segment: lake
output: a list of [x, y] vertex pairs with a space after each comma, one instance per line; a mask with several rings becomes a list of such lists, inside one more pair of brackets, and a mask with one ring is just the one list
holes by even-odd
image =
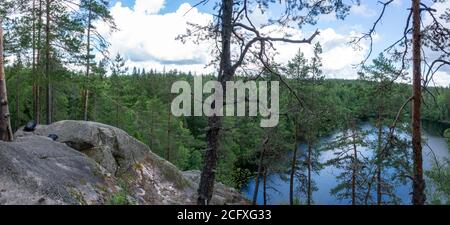
[[[423, 165], [425, 170], [430, 169], [435, 163], [435, 156], [438, 161], [443, 161], [445, 157], [450, 157], [450, 155], [447, 144], [442, 135], [444, 130], [447, 128], [445, 125], [433, 122], [423, 121], [422, 126], [423, 131], [422, 135], [426, 143], [423, 146]], [[338, 204], [351, 204], [350, 199], [340, 200], [330, 194], [330, 190], [337, 185], [336, 177], [341, 171], [333, 166], [325, 166], [318, 174], [314, 174], [312, 179], [315, 181], [319, 191], [313, 192], [313, 197], [314, 204], [323, 204], [327, 205]], [[267, 187], [268, 204], [289, 204], [289, 180], [281, 178], [280, 174], [276, 173], [272, 173], [267, 176]], [[395, 192], [401, 200], [403, 204], [409, 204], [411, 200], [410, 193], [412, 189], [410, 181], [406, 184], [397, 186]], [[254, 179], [252, 179], [243, 187], [242, 192], [248, 199], [252, 199], [255, 185]], [[334, 149], [323, 152], [320, 157], [320, 162], [324, 162], [332, 158]], [[363, 130], [375, 130], [376, 128], [369, 123], [361, 123], [359, 127]], [[263, 197], [262, 195], [263, 185], [261, 181], [257, 201], [258, 205], [263, 203]], [[357, 149], [366, 155], [371, 155], [373, 150], [359, 146]], [[327, 143], [340, 133], [336, 133], [326, 137], [322, 138], [321, 143]], [[370, 139], [375, 138], [375, 134], [371, 134], [366, 137]], [[302, 150], [306, 147], [305, 144], [300, 144], [299, 148]], [[290, 165], [289, 160], [286, 164]]]

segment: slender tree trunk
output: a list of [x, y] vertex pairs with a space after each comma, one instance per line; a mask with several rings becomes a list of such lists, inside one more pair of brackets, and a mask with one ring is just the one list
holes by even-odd
[[15, 86], [16, 86], [15, 103], [15, 113], [16, 113], [14, 125], [14, 129], [16, 130], [20, 125], [20, 93], [19, 89], [20, 85], [20, 64], [18, 64], [18, 66], [17, 70]]
[[151, 116], [150, 121], [151, 121], [150, 126], [149, 143], [150, 148], [153, 152], [154, 149], [153, 148], [153, 137], [154, 127], [153, 129], [154, 125], [154, 113], [153, 113], [154, 111], [151, 106], [150, 108], [151, 112]]
[[50, 15], [50, 5], [51, 1], [50, 0], [46, 0], [46, 24], [45, 28], [46, 38], [46, 45], [45, 49], [46, 59], [45, 65], [46, 83], [46, 123], [51, 125], [52, 121], [52, 92], [50, 72], [50, 20], [51, 22]]
[[268, 140], [268, 138], [266, 137], [263, 142], [261, 147], [262, 147], [260, 154], [259, 162], [258, 165], [258, 169], [255, 180], [255, 187], [253, 195], [253, 199], [252, 204], [255, 205], [257, 204], [257, 198], [259, 190], [259, 180], [262, 175], [263, 165], [265, 152], [266, 150], [266, 144]]
[[377, 205], [381, 205], [382, 203], [382, 164], [383, 160], [379, 154], [381, 153], [382, 149], [382, 123], [383, 103], [381, 103], [381, 104], [378, 111], [378, 119], [377, 124], [378, 128], [377, 147], [377, 160], [376, 158], [377, 166], [376, 170], [377, 188]]
[[307, 159], [308, 163], [308, 169], [307, 167], [308, 173], [308, 174], [307, 193], [307, 205], [311, 205], [312, 199], [312, 183], [311, 176], [312, 164], [311, 159], [312, 149], [312, 145], [309, 141], [308, 144], [308, 155]]
[[91, 9], [91, 1], [89, 1], [88, 11], [87, 34], [87, 46], [86, 65], [86, 78], [84, 96], [84, 114], [83, 119], [88, 122], [88, 114], [89, 96], [89, 90], [87, 86], [89, 81], [90, 73], [90, 60], [91, 38], [90, 40], [91, 32], [92, 10]]
[[296, 122], [295, 125], [295, 138], [296, 138], [293, 155], [292, 158], [291, 168], [290, 175], [289, 197], [290, 206], [294, 204], [294, 182], [296, 169], [297, 159], [297, 154], [299, 145], [298, 144], [297, 139], [299, 138], [299, 134]]
[[119, 122], [120, 117], [118, 116], [120, 116], [119, 113], [120, 109], [119, 111], [119, 104], [120, 103], [116, 102], [116, 127], [119, 128], [120, 128], [119, 125], [120, 125]]
[[358, 160], [357, 148], [356, 141], [356, 123], [353, 119], [350, 124], [351, 128], [352, 135], [353, 155], [352, 175], [352, 205], [356, 205], [356, 192], [357, 184], [356, 184], [358, 165], [357, 166]]
[[36, 0], [33, 0], [32, 7], [32, 59], [32, 67], [33, 85], [32, 89], [33, 95], [33, 116], [36, 123], [40, 122], [38, 118], [39, 116], [39, 94], [38, 89], [39, 91], [38, 84], [38, 78], [36, 68], [36, 19], [37, 21], [36, 14]]
[[358, 157], [356, 145], [353, 140], [353, 155], [352, 172], [352, 205], [356, 205], [356, 183], [358, 164]]
[[93, 93], [93, 110], [92, 121], [97, 121], [97, 117], [98, 111], [97, 113], [98, 108], [97, 103], [97, 97], [98, 99], [97, 93]]
[[39, 7], [37, 15], [38, 19], [36, 38], [37, 39], [36, 44], [36, 54], [35, 71], [35, 75], [34, 75], [36, 83], [36, 87], [34, 111], [35, 115], [35, 121], [38, 125], [41, 121], [41, 88], [40, 84], [41, 66], [40, 68], [41, 62], [41, 43], [42, 21], [42, 0], [39, 0]]
[[166, 160], [169, 161], [170, 161], [171, 153], [171, 131], [172, 117], [171, 110], [169, 110], [168, 113], [168, 120], [167, 127], [168, 125], [167, 132], [167, 143], [166, 156]]
[[54, 119], [56, 114], [55, 99], [55, 95], [56, 91], [53, 87], [53, 85], [50, 86], [51, 100], [51, 113], [52, 123]]
[[[206, 133], [207, 147], [204, 157], [204, 164], [201, 176], [198, 192], [198, 199], [197, 203], [200, 205], [209, 204], [213, 194], [216, 167], [217, 167], [219, 144], [219, 137], [222, 124], [222, 117], [214, 115], [208, 118], [208, 128]], [[221, 53], [221, 58], [218, 81], [222, 84], [223, 95], [226, 96], [226, 89], [225, 87], [226, 81], [230, 80], [234, 74], [231, 63], [231, 42], [233, 15], [233, 0], [222, 0], [221, 10], [222, 8], [221, 23], [221, 36], [222, 40]]]
[[3, 60], [4, 62], [3, 53], [3, 29], [2, 20], [0, 17], [0, 140], [3, 141], [11, 141], [13, 140], [13, 136], [12, 131], [10, 120], [10, 114], [8, 104], [6, 81], [4, 70], [4, 65]]
[[425, 189], [425, 182], [423, 178], [423, 170], [421, 136], [421, 61], [421, 42], [420, 25], [421, 21], [420, 10], [420, 0], [412, 0], [413, 28], [413, 38], [412, 42], [413, 50], [413, 91], [412, 114], [412, 134], [413, 156], [413, 187], [412, 204], [417, 205], [421, 205], [425, 204], [426, 198], [424, 191]]
[[263, 179], [263, 204], [266, 205], [267, 205], [267, 180], [268, 168], [266, 167], [264, 168]]

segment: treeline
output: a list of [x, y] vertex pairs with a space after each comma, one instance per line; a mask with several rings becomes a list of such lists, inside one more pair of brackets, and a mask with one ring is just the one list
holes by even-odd
[[[235, 79], [245, 79], [241, 73], [249, 63], [264, 71], [258, 79], [282, 81], [280, 105], [280, 123], [276, 128], [264, 129], [259, 127], [260, 118], [232, 117], [173, 117], [170, 111], [170, 103], [174, 96], [168, 92], [173, 81], [183, 79], [193, 83], [193, 76], [172, 71], [165, 73], [137, 70], [128, 71], [122, 58], [111, 59], [107, 51], [109, 45], [98, 28], [103, 26], [113, 32], [116, 28], [108, 8], [108, 1], [100, 0], [28, 0], [0, 1], [0, 18], [5, 29], [5, 37], [6, 75], [9, 101], [2, 101], [2, 108], [9, 107], [12, 126], [16, 129], [30, 120], [48, 124], [58, 120], [71, 119], [97, 121], [119, 127], [146, 143], [157, 153], [183, 169], [202, 169], [198, 204], [208, 204], [211, 198], [215, 179], [239, 188], [250, 176], [264, 184], [262, 192], [266, 193], [265, 177], [272, 171], [283, 171], [290, 181], [290, 203], [301, 202], [313, 204], [312, 193], [317, 189], [311, 175], [325, 166], [317, 161], [323, 149], [337, 147], [343, 151], [326, 164], [341, 166], [344, 172], [338, 176], [340, 183], [332, 192], [339, 198], [351, 199], [352, 204], [384, 204], [397, 201], [392, 192], [394, 185], [386, 171], [395, 167], [399, 179], [413, 178], [413, 204], [425, 203], [420, 128], [420, 120], [449, 121], [449, 89], [427, 87], [435, 72], [447, 63], [448, 29], [435, 19], [431, 25], [420, 28], [420, 1], [413, 0], [405, 31], [400, 52], [395, 49], [390, 57], [378, 56], [371, 65], [364, 64], [358, 81], [326, 80], [321, 68], [321, 45], [315, 45], [313, 58], [307, 59], [300, 53], [287, 64], [278, 66], [272, 59], [274, 42], [310, 44], [319, 33], [315, 32], [308, 38], [298, 40], [265, 36], [254, 26], [248, 14], [248, 3], [267, 11], [274, 1], [217, 0], [218, 20], [205, 26], [191, 25], [191, 29], [178, 39], [198, 43], [215, 36], [219, 47], [213, 51], [218, 74], [206, 77], [223, 83]], [[345, 19], [353, 3], [345, 4], [339, 0], [299, 5], [294, 1], [280, 1], [286, 10], [279, 19], [274, 19], [269, 23], [286, 28], [287, 24], [316, 25], [320, 14], [335, 14], [338, 19]], [[441, 57], [426, 66], [428, 73], [421, 75], [421, 58], [426, 59], [420, 55], [421, 41]], [[364, 143], [365, 132], [360, 130], [357, 125], [361, 120], [373, 122], [377, 129], [374, 143]], [[344, 133], [329, 146], [320, 146], [319, 138], [338, 128]], [[414, 157], [407, 150], [410, 143], [397, 134], [412, 131]], [[413, 88], [407, 85], [406, 70], [410, 60], [413, 66]], [[368, 159], [357, 152], [360, 145], [369, 145], [373, 154]], [[371, 31], [357, 42], [372, 36], [379, 19]], [[307, 151], [297, 149], [300, 142], [307, 143]], [[383, 11], [392, 1], [383, 3]], [[433, 15], [434, 11], [425, 6], [427, 12]], [[414, 169], [410, 166], [412, 158], [416, 164]], [[295, 181], [301, 184], [295, 191]], [[255, 197], [261, 190], [255, 188]], [[408, 58], [410, 52], [414, 53], [412, 59]], [[1, 126], [10, 124], [1, 121]], [[410, 101], [415, 108], [411, 110]], [[2, 89], [6, 86], [0, 82]]]
[[[224, 117], [223, 140], [217, 174], [219, 181], [239, 188], [251, 178], [259, 177], [264, 178], [268, 173], [283, 171], [295, 181], [306, 184], [303, 190], [293, 190], [292, 202], [302, 194], [306, 198], [316, 188], [308, 175], [321, 168], [318, 161], [320, 150], [331, 146], [319, 146], [319, 138], [339, 129], [349, 131], [355, 130], [357, 121], [368, 121], [385, 126], [390, 126], [400, 106], [397, 102], [404, 102], [411, 92], [410, 84], [392, 83], [388, 90], [379, 89], [382, 83], [364, 78], [382, 66], [376, 64], [357, 80], [335, 80], [325, 79], [317, 63], [320, 58], [306, 59], [300, 52], [286, 67], [284, 77], [291, 89], [303, 98], [308, 111], [303, 111], [287, 88], [280, 84], [280, 124], [274, 128], [263, 128], [259, 127], [260, 117]], [[84, 120], [84, 91], [86, 86], [90, 91], [88, 119], [119, 127], [150, 146], [152, 150], [184, 170], [201, 169], [203, 153], [205, 149], [205, 132], [207, 125], [207, 117], [175, 117], [170, 113], [171, 102], [175, 95], [170, 93], [171, 86], [175, 81], [186, 80], [193, 85], [194, 75], [175, 71], [160, 72], [126, 68], [123, 58], [119, 54], [110, 64], [99, 63], [88, 78], [81, 72], [73, 72], [61, 66], [55, 73], [51, 99], [53, 107], [52, 116], [55, 121], [70, 119], [75, 120]], [[31, 65], [17, 61], [5, 69], [9, 94], [12, 126], [14, 130], [34, 119], [33, 108], [33, 91], [34, 79]], [[450, 114], [450, 89], [442, 87], [429, 88], [431, 93], [425, 94], [424, 119], [436, 121], [448, 121]], [[359, 146], [362, 140], [342, 139], [333, 145], [350, 146], [356, 141]], [[399, 123], [407, 122], [410, 117], [410, 109], [407, 105]], [[296, 152], [300, 142], [308, 144], [310, 152]], [[271, 80], [271, 74], [267, 72], [261, 76], [260, 80]], [[380, 56], [378, 64], [390, 63]], [[382, 132], [382, 144], [386, 142], [386, 132]], [[213, 76], [205, 75], [203, 81], [212, 80]], [[40, 107], [40, 115], [45, 115], [45, 107]], [[296, 162], [292, 161], [294, 153]], [[362, 132], [356, 131], [360, 137]], [[106, 71], [112, 71], [109, 76]]]

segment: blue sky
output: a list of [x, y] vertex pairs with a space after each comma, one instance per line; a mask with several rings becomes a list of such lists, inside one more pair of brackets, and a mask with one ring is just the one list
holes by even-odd
[[[119, 25], [120, 32], [112, 35], [111, 40], [112, 46], [111, 53], [122, 53], [129, 61], [129, 66], [143, 67], [147, 69], [175, 68], [179, 70], [190, 70], [198, 73], [213, 72], [212, 68], [207, 69], [203, 68], [210, 56], [206, 45], [197, 46], [193, 45], [181, 45], [175, 42], [174, 37], [178, 34], [183, 33], [187, 27], [185, 23], [192, 19], [200, 22], [212, 18], [213, 8], [215, 0], [211, 0], [207, 5], [198, 6], [194, 12], [190, 12], [188, 16], [184, 16], [181, 12], [190, 6], [195, 5], [200, 0], [112, 0], [111, 5], [112, 13]], [[367, 53], [367, 43], [360, 52], [352, 52], [351, 47], [346, 44], [350, 37], [369, 31], [382, 9], [382, 5], [374, 0], [361, 0], [361, 5], [353, 7], [349, 15], [344, 21], [336, 20], [334, 16], [323, 16], [315, 26], [306, 26], [297, 32], [300, 36], [312, 32], [316, 29], [323, 31], [318, 41], [325, 43], [324, 56], [324, 70], [331, 78], [347, 78], [351, 79], [356, 77], [356, 72], [352, 66], [361, 60]], [[375, 56], [392, 43], [401, 37], [404, 28], [410, 2], [409, 0], [395, 0], [387, 9], [383, 18], [378, 27], [372, 55]], [[279, 62], [284, 63], [296, 53], [299, 48], [306, 52], [305, 56], [311, 50], [306, 46], [290, 46], [277, 47], [280, 53]], [[450, 81], [450, 73], [445, 73], [443, 78], [439, 81], [441, 85], [448, 85]], [[140, 1], [140, 6], [151, 8], [148, 12], [141, 13], [136, 1]], [[280, 9], [274, 8], [269, 9], [269, 14], [273, 13]], [[446, 2], [441, 8], [448, 8], [450, 3]], [[433, 5], [429, 0], [423, 2]], [[158, 32], [150, 31], [156, 27]]]

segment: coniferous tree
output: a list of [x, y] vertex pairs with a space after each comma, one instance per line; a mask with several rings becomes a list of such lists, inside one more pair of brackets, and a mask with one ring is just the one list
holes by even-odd
[[91, 54], [93, 50], [97, 51], [101, 53], [107, 58], [107, 53], [106, 49], [108, 48], [109, 44], [105, 38], [99, 33], [95, 24], [97, 22], [102, 22], [108, 26], [109, 26], [112, 31], [116, 29], [114, 21], [112, 17], [108, 8], [108, 1], [102, 0], [82, 0], [80, 3], [80, 7], [82, 11], [81, 16], [81, 21], [85, 17], [83, 25], [86, 31], [86, 35], [85, 37], [86, 41], [85, 64], [86, 69], [85, 72], [86, 74], [85, 89], [83, 93], [84, 100], [83, 105], [83, 119], [88, 121], [89, 100], [90, 92], [88, 87], [90, 79], [92, 67], [93, 63], [94, 64], [93, 60], [95, 56]]
[[12, 130], [11, 126], [8, 99], [6, 84], [5, 74], [4, 70], [3, 47], [3, 22], [1, 18], [0, 19], [0, 140], [3, 141], [12, 141], [13, 139]]

